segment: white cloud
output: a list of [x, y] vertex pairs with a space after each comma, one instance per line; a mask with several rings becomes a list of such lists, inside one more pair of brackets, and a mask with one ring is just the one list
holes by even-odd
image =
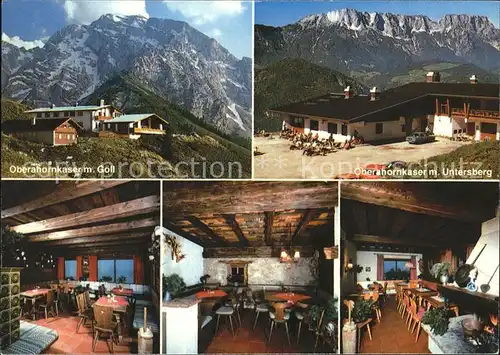
[[213, 28], [208, 34], [210, 36], [214, 38], [216, 38], [221, 37], [223, 33], [222, 32], [221, 30], [217, 28]]
[[43, 47], [45, 43], [44, 43], [48, 38], [49, 37], [45, 37], [41, 39], [32, 41], [25, 41], [18, 36], [9, 37], [6, 33], [2, 33], [2, 40], [20, 48], [22, 47], [28, 50], [37, 47]]
[[180, 13], [189, 20], [193, 22], [194, 25], [201, 25], [214, 22], [223, 18], [238, 16], [244, 12], [245, 8], [242, 1], [227, 0], [221, 1], [204, 1], [198, 0], [196, 1], [164, 1], [169, 10]]
[[65, 0], [63, 5], [66, 15], [66, 19], [68, 23], [84, 24], [88, 24], [105, 14], [124, 15], [140, 15], [149, 18], [149, 14], [147, 13], [145, 0], [121, 1], [116, 0], [112, 1], [92, 1], [70, 0]]

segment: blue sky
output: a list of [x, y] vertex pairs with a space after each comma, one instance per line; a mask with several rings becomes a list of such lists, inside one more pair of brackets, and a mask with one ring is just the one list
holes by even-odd
[[252, 3], [237, 1], [208, 2], [204, 1], [149, 1], [142, 0], [114, 1], [50, 0], [4, 0], [2, 4], [2, 39], [8, 39], [11, 43], [28, 48], [41, 43], [35, 41], [44, 40], [66, 25], [73, 23], [80, 23], [87, 24], [96, 19], [101, 15], [107, 13], [126, 15], [138, 14], [144, 16], [164, 18], [185, 21], [202, 32], [216, 39], [233, 54], [238, 57], [246, 56], [250, 57], [252, 52]]
[[489, 16], [490, 21], [499, 27], [499, 20], [500, 2], [478, 1], [470, 1], [466, 2], [458, 1], [387, 1], [383, 2], [375, 1], [358, 1], [313, 2], [263, 2], [255, 4], [255, 23], [276, 26], [281, 26], [296, 22], [307, 15], [321, 13], [344, 8], [353, 8], [360, 11], [375, 12], [389, 12], [403, 14], [423, 14], [434, 20], [437, 20], [447, 14], [472, 14]]

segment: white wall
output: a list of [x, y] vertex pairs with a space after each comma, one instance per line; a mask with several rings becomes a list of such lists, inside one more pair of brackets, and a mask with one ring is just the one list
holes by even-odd
[[467, 128], [466, 124], [465, 119], [461, 118], [452, 118], [448, 116], [437, 116], [437, 114], [434, 118], [434, 122], [433, 131], [434, 135], [438, 136], [451, 137], [454, 135], [454, 131], [462, 130], [462, 132], [466, 132]]
[[[357, 282], [364, 282], [368, 277], [372, 282], [377, 280], [377, 253], [370, 251], [357, 251], [357, 264], [363, 267], [363, 271], [357, 275]], [[384, 258], [390, 258], [395, 259], [399, 258], [404, 259], [410, 259], [414, 254], [416, 257], [417, 277], [419, 274], [418, 265], [419, 261], [422, 257], [422, 254], [395, 253], [381, 253], [384, 254]], [[369, 267], [371, 269], [368, 273], [365, 267]]]
[[297, 264], [293, 264], [291, 268], [287, 269], [285, 264], [279, 262], [279, 258], [211, 258], [203, 260], [204, 266], [204, 273], [211, 275], [210, 282], [219, 282], [224, 286], [227, 282], [227, 264], [219, 261], [230, 260], [252, 261], [248, 266], [248, 285], [261, 284], [278, 285], [282, 283], [286, 285], [311, 285], [315, 280], [311, 272], [309, 265], [310, 258], [301, 258]]
[[387, 139], [405, 138], [407, 132], [403, 131], [404, 120], [396, 120], [394, 121], [378, 122], [383, 125], [383, 129], [382, 133], [378, 134], [376, 132], [376, 123], [372, 122], [364, 124], [362, 123], [352, 124], [352, 133], [356, 129], [366, 142]]
[[165, 340], [166, 344], [165, 346], [167, 354], [198, 354], [198, 304], [195, 304], [187, 308], [177, 308], [167, 307], [163, 309], [166, 311], [165, 324]]
[[[495, 269], [499, 263], [499, 247], [500, 219], [497, 211], [497, 217], [483, 223], [482, 225], [481, 236], [475, 246], [466, 263], [471, 264], [477, 256], [481, 249], [486, 244], [485, 248], [476, 262], [475, 265], [478, 269], [478, 276], [476, 282], [477, 285], [486, 284], [489, 280], [495, 271]], [[490, 284], [491, 289], [487, 293], [498, 296], [499, 294], [499, 271], [498, 269]]]
[[203, 247], [200, 246], [172, 232], [169, 233], [176, 237], [181, 247], [181, 252], [187, 256], [178, 263], [174, 260], [172, 260], [169, 249], [163, 259], [163, 274], [167, 276], [175, 273], [182, 277], [188, 286], [200, 283], [200, 277], [204, 275], [203, 270]]

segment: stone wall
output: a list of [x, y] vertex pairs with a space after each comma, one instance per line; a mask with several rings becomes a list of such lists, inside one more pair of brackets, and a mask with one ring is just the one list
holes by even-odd
[[223, 285], [226, 285], [227, 269], [227, 264], [219, 261], [231, 260], [252, 261], [248, 266], [248, 285], [254, 284], [277, 285], [282, 283], [286, 285], [313, 285], [315, 281], [315, 277], [311, 274], [310, 263], [311, 258], [301, 258], [297, 264], [293, 264], [288, 270], [286, 264], [280, 263], [278, 258], [212, 258], [208, 259], [204, 259], [204, 273], [211, 275], [210, 282], [219, 282]]

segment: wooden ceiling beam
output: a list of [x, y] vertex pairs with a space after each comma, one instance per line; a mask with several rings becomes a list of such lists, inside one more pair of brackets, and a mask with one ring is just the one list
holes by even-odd
[[409, 246], [432, 247], [438, 246], [438, 243], [419, 241], [421, 240], [409, 239], [411, 240], [390, 237], [369, 235], [355, 234], [351, 239], [351, 241], [364, 243], [383, 244], [400, 245]]
[[153, 217], [152, 218], [148, 218], [126, 222], [114, 223], [106, 225], [65, 230], [61, 231], [38, 234], [34, 234], [25, 236], [26, 240], [33, 242], [43, 242], [93, 236], [98, 236], [120, 232], [149, 228], [152, 230], [155, 226], [159, 225], [159, 218]]
[[73, 238], [60, 240], [51, 241], [45, 242], [40, 244], [41, 247], [50, 246], [73, 245], [86, 245], [94, 243], [105, 242], [110, 242], [115, 241], [119, 242], [139, 239], [143, 239], [151, 235], [153, 231], [148, 232], [138, 232], [132, 233], [128, 232], [126, 233], [112, 234], [104, 236], [98, 236]]
[[231, 215], [224, 214], [222, 216], [230, 226], [239, 241], [241, 246], [246, 246], [250, 245], [248, 240], [244, 235], [238, 223], [234, 214], [229, 214]]
[[273, 244], [272, 233], [273, 235], [274, 215], [275, 215], [273, 211], [266, 211], [265, 213], [264, 211], [265, 217], [265, 228], [264, 241], [267, 246], [272, 246]]
[[330, 207], [337, 206], [338, 183], [329, 182], [297, 182], [293, 181], [279, 182], [234, 182], [230, 181], [222, 182], [174, 182], [166, 181], [164, 187], [164, 213], [183, 216], [190, 215], [230, 214], [253, 213], [261, 213], [267, 211], [281, 211], [285, 210]]
[[386, 182], [382, 183], [372, 182], [347, 182], [342, 184], [342, 189], [341, 198], [346, 199], [353, 200], [366, 203], [403, 210], [410, 212], [430, 215], [464, 221], [469, 221], [473, 222], [482, 221], [493, 213], [480, 205], [461, 206], [451, 201], [447, 201], [445, 198], [433, 195], [425, 191], [425, 186], [421, 186], [417, 183]]
[[28, 234], [83, 225], [127, 217], [159, 211], [159, 196], [155, 195], [151, 195], [146, 197], [136, 199], [90, 210], [71, 214], [11, 227], [16, 232], [24, 234]]
[[107, 247], [129, 247], [135, 249], [147, 249], [148, 245], [147, 242], [151, 239], [145, 238], [140, 239], [121, 240], [116, 240], [96, 242], [89, 243], [85, 245], [78, 244], [76, 245], [73, 244], [61, 246], [56, 247], [62, 250], [69, 249], [82, 249], [82, 250]]
[[223, 238], [217, 234], [209, 227], [199, 219], [193, 216], [187, 216], [186, 219], [195, 227], [201, 231], [205, 234], [212, 240], [221, 246], [228, 245], [229, 243]]
[[307, 209], [304, 213], [292, 236], [291, 241], [292, 244], [296, 241], [299, 235], [304, 231], [306, 227], [312, 219], [316, 216], [317, 212], [316, 210], [312, 209]]
[[124, 180], [91, 180], [89, 181], [67, 182], [59, 182], [60, 186], [53, 192], [49, 194], [17, 206], [0, 211], [2, 219], [11, 217], [32, 211], [52, 205], [57, 204], [88, 195], [108, 189], [129, 182]]
[[204, 241], [199, 238], [199, 237], [185, 231], [181, 228], [170, 223], [166, 221], [164, 221], [164, 228], [165, 228], [178, 235], [196, 244], [204, 247], [208, 244], [213, 244], [213, 242], [212, 241], [208, 239], [209, 242]]

